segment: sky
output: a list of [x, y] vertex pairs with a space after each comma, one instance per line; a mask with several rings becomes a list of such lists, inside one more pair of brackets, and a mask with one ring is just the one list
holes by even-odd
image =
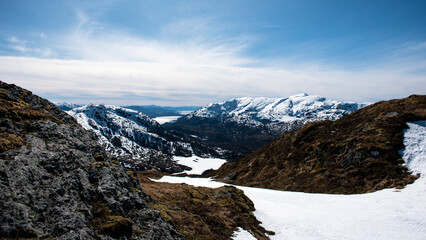
[[153, 104], [166, 106], [201, 105], [241, 97], [285, 97], [301, 93], [306, 93], [343, 101], [370, 102], [406, 97], [412, 94], [426, 94], [426, 0], [362, 0], [352, 1], [330, 0], [232, 0], [151, 0], [115, 0], [91, 1], [69, 0], [0, 0], [0, 80], [18, 85], [52, 101], [62, 101], [76, 103], [100, 103], [122, 105], [142, 105]]

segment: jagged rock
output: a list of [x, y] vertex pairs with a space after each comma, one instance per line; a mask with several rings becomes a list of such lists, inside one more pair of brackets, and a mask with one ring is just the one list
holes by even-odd
[[[30, 92], [16, 86], [0, 82], [0, 144], [5, 147], [0, 148], [0, 208], [2, 212], [0, 219], [0, 237], [19, 238], [29, 237], [67, 239], [117, 239], [123, 237], [143, 239], [185, 239], [173, 229], [173, 227], [162, 219], [157, 211], [151, 209], [146, 202], [147, 196], [139, 189], [137, 184], [118, 162], [112, 160], [106, 155], [95, 134], [85, 130], [71, 117], [46, 100], [34, 95]], [[13, 139], [14, 143], [9, 144]]]

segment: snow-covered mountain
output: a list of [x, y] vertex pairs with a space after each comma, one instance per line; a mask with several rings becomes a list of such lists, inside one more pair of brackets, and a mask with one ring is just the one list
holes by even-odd
[[213, 103], [194, 112], [186, 116], [185, 119], [198, 118], [214, 118], [222, 121], [233, 122], [244, 125], [251, 126], [261, 126], [266, 124], [285, 123], [299, 122], [303, 123], [322, 120], [336, 120], [358, 109], [361, 105], [351, 102], [341, 102], [318, 96], [312, 96], [305, 93], [283, 98], [269, 98], [263, 97], [253, 98], [247, 97], [229, 100], [218, 103]]
[[311, 96], [304, 93], [284, 98], [268, 98], [264, 97], [252, 98], [248, 97], [233, 99], [217, 103], [212, 103], [189, 114], [180, 118], [175, 123], [166, 123], [164, 126], [168, 129], [177, 131], [191, 135], [195, 135], [207, 143], [226, 149], [231, 149], [244, 155], [261, 147], [268, 142], [277, 137], [285, 133], [299, 128], [308, 122], [324, 120], [335, 120], [347, 115], [365, 105], [363, 105], [352, 102], [341, 102], [323, 97], [319, 96]]
[[92, 130], [98, 135], [101, 142], [109, 153], [118, 157], [123, 162], [129, 164], [129, 166], [139, 168], [159, 168], [163, 171], [173, 172], [185, 170], [187, 168], [176, 168], [176, 163], [172, 161], [172, 156], [184, 156], [188, 157], [194, 154], [204, 157], [220, 157], [223, 152], [219, 148], [211, 149], [190, 139], [185, 139], [167, 131], [158, 123], [143, 113], [133, 110], [111, 105], [95, 105], [91, 104], [68, 111], [85, 129]]
[[60, 109], [64, 111], [68, 111], [74, 108], [80, 107], [84, 105], [80, 104], [76, 104], [67, 102], [54, 102], [54, 104], [60, 108]]

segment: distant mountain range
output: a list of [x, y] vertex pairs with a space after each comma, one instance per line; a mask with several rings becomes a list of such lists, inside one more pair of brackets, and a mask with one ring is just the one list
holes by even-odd
[[240, 153], [237, 158], [245, 155], [261, 147], [268, 142], [284, 133], [297, 129], [309, 122], [325, 120], [336, 120], [366, 105], [352, 102], [341, 102], [318, 96], [310, 96], [305, 93], [283, 98], [264, 98], [266, 97], [253, 98], [245, 97], [208, 105], [180, 118], [176, 122], [164, 124], [165, 128], [188, 135], [197, 137], [208, 144]]
[[167, 106], [147, 105], [131, 105], [129, 106], [123, 106], [124, 108], [131, 109], [141, 112], [152, 118], [164, 116], [182, 116], [187, 114], [200, 108], [199, 106], [189, 106], [171, 107]]
[[74, 108], [80, 107], [85, 105], [81, 104], [77, 104], [66, 102], [54, 102], [55, 105], [59, 108], [64, 111], [68, 111]]
[[340, 102], [317, 96], [310, 96], [305, 93], [284, 98], [241, 98], [211, 104], [190, 113], [173, 122], [160, 125], [144, 112], [148, 112], [153, 116], [172, 114], [176, 116], [178, 110], [184, 111], [198, 107], [159, 107], [154, 105], [148, 106], [129, 106], [125, 108], [111, 105], [92, 105], [80, 106], [73, 104], [61, 103], [60, 108], [67, 109], [77, 106], [68, 112], [85, 128], [96, 132], [108, 152], [116, 156], [133, 167], [140, 169], [157, 169], [168, 172], [175, 172], [185, 170], [180, 166], [172, 162], [172, 156], [188, 156], [195, 155], [205, 157], [216, 157], [225, 158], [232, 161], [239, 159], [261, 147], [268, 142], [286, 132], [299, 128], [308, 122], [324, 120], [336, 120], [363, 106], [359, 104], [350, 102]]
[[[199, 106], [182, 106], [174, 107], [168, 106], [146, 105], [128, 105], [126, 106], [120, 106], [129, 109], [130, 109], [138, 111], [143, 113], [148, 116], [152, 118], [164, 116], [182, 116], [187, 114], [200, 108]], [[86, 104], [77, 104], [66, 102], [56, 102], [55, 104], [62, 110], [67, 111], [71, 110], [71, 109], [84, 106]]]
[[140, 170], [147, 169], [155, 169], [164, 172], [180, 172], [189, 168], [177, 164], [172, 160], [172, 156], [188, 156], [196, 155], [202, 157], [214, 157], [227, 158], [229, 153], [217, 147], [211, 148], [194, 138], [181, 136], [166, 130], [158, 123], [143, 113], [133, 110], [111, 105], [95, 105], [92, 104], [73, 109], [67, 112], [76, 119], [85, 129], [94, 131], [99, 136], [99, 140], [109, 153], [115, 156], [129, 167]]

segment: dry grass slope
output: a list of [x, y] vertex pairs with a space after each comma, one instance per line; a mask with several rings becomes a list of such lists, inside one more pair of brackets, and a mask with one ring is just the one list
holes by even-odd
[[252, 201], [244, 195], [243, 191], [231, 186], [227, 186], [215, 189], [191, 186], [184, 184], [180, 184], [162, 183], [150, 181], [148, 177], [155, 178], [164, 175], [154, 171], [146, 171], [144, 172], [138, 172], [138, 178], [144, 191], [152, 198], [150, 205], [155, 209], [159, 210], [164, 218], [175, 226], [176, 229], [188, 239], [220, 240], [230, 239], [231, 235], [240, 227], [252, 233], [258, 239], [269, 239], [265, 233], [272, 234], [274, 232], [267, 231], [262, 227], [252, 212], [255, 210]]

